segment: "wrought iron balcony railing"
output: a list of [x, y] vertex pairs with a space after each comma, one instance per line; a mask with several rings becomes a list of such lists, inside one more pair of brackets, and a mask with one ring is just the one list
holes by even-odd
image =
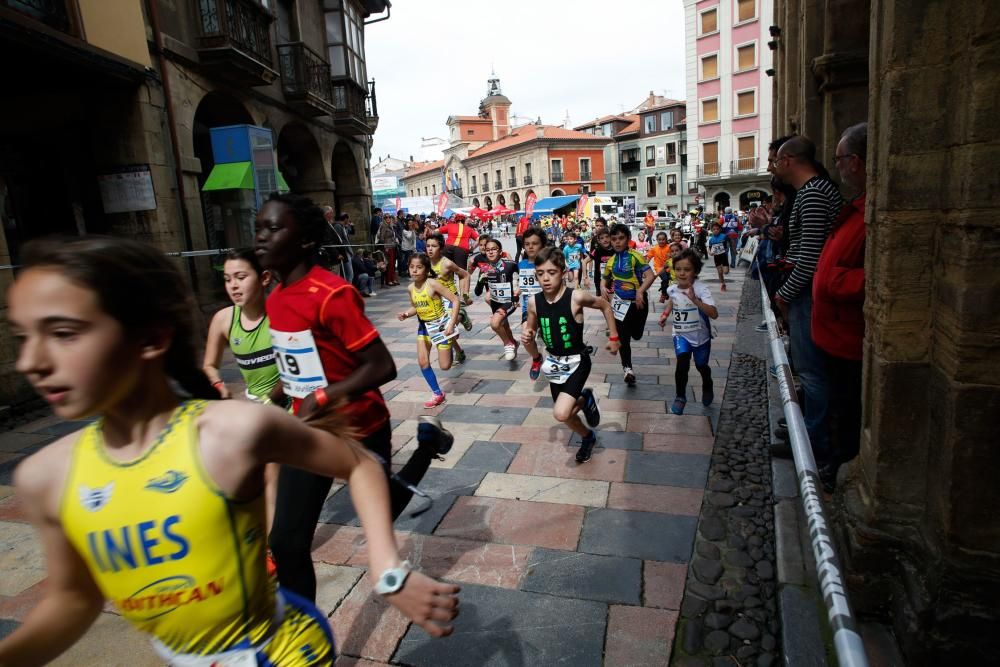
[[698, 174], [700, 178], [719, 177], [721, 176], [720, 162], [710, 162], [699, 165]]
[[472, 185], [471, 187], [470, 185], [470, 194], [477, 194], [478, 192], [477, 186], [476, 185]]
[[592, 179], [592, 172], [588, 171], [581, 171], [580, 176], [580, 180], [583, 181], [588, 181]]
[[756, 157], [743, 157], [731, 162], [731, 173], [757, 173], [759, 168], [759, 159]]
[[332, 86], [329, 64], [317, 53], [301, 42], [277, 45], [279, 69], [281, 75], [283, 92], [287, 100], [299, 106], [301, 110], [317, 115], [330, 114], [334, 112]]
[[500, 181], [495, 181], [494, 184], [494, 190], [498, 191], [502, 189], [502, 182]]
[[622, 172], [631, 173], [640, 171], [641, 167], [641, 162], [638, 160], [630, 160], [628, 161], [623, 161], [621, 165]]
[[551, 177], [551, 181], [556, 183], [560, 182], [564, 182], [564, 174], [561, 172], [552, 172]]
[[201, 46], [208, 49], [229, 48], [236, 48], [268, 66], [272, 64], [270, 33], [271, 13], [260, 3], [253, 0], [198, 0], [201, 23]]
[[532, 185], [533, 181], [532, 176], [528, 175], [523, 178], [523, 185], [528, 186], [528, 185]]
[[509, 179], [508, 180], [508, 187], [513, 188], [517, 186], [517, 179], [515, 178], [511, 178]]

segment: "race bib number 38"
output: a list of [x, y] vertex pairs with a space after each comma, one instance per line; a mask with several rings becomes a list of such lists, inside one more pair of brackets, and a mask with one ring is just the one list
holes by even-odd
[[285, 394], [298, 398], [304, 398], [317, 389], [326, 386], [327, 382], [316, 344], [311, 331], [289, 332], [282, 332], [271, 329], [272, 345]]

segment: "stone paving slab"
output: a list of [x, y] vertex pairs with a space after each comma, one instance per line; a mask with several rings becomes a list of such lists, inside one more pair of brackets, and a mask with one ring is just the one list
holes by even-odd
[[633, 483], [660, 484], [701, 489], [706, 485], [710, 457], [694, 454], [685, 454], [650, 452], [627, 452], [627, 461], [624, 481]]
[[394, 662], [421, 667], [511, 667], [517, 665], [570, 665], [574, 667], [601, 667], [608, 605], [598, 602], [563, 598], [521, 591], [514, 591], [482, 586], [464, 586], [462, 593], [462, 612], [456, 620], [454, 634], [448, 638], [431, 641], [422, 629], [412, 626], [403, 638], [394, 657]]
[[506, 471], [520, 447], [519, 443], [476, 440], [455, 465], [455, 468], [469, 469], [500, 473]]
[[703, 487], [685, 488], [674, 486], [622, 483], [611, 483], [606, 506], [615, 509], [660, 512], [677, 515], [698, 516], [704, 495]]
[[537, 502], [571, 504], [594, 507], [604, 507], [607, 501], [609, 484], [603, 481], [577, 480], [529, 475], [488, 473], [474, 495], [480, 496]]
[[[643, 448], [643, 438], [642, 434], [621, 431], [616, 428], [615, 430], [607, 430], [608, 426], [618, 427], [617, 424], [606, 425], [603, 418], [601, 424], [596, 430], [598, 438], [598, 446], [609, 449], [640, 450]], [[569, 445], [574, 449], [579, 447], [581, 443], [581, 438], [577, 433], [572, 433], [570, 438]], [[613, 413], [602, 413], [605, 414], [615, 414]]]
[[488, 542], [540, 546], [556, 549], [576, 549], [584, 514], [584, 508], [574, 505], [520, 501], [480, 497], [460, 497], [435, 531], [438, 536], [463, 538]]
[[612, 605], [609, 610], [607, 638], [605, 649], [605, 665], [649, 666], [661, 666], [669, 664], [671, 652], [678, 615], [676, 611]]
[[441, 419], [449, 422], [491, 424], [504, 424], [517, 425], [521, 424], [530, 412], [529, 408], [498, 407], [497, 408], [457, 405], [448, 405], [439, 415]]
[[558, 596], [635, 605], [640, 604], [642, 585], [641, 569], [643, 564], [637, 559], [595, 555], [575, 552], [546, 549], [536, 549], [532, 555], [521, 588], [525, 590]]
[[587, 513], [580, 540], [579, 550], [586, 553], [621, 556], [668, 562], [687, 562], [690, 558], [697, 518], [659, 513], [610, 509], [593, 509]]
[[524, 442], [507, 471], [513, 474], [518, 474], [616, 482], [624, 481], [626, 454], [624, 450], [604, 449], [595, 449], [591, 460], [584, 464], [577, 463], [575, 459], [576, 449], [564, 445], [555, 447], [550, 445]]

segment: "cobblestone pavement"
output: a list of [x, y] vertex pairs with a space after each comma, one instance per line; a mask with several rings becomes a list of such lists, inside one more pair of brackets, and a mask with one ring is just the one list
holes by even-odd
[[[469, 362], [438, 375], [448, 396], [445, 405], [428, 411], [421, 406], [430, 395], [416, 363], [414, 322], [399, 323], [395, 316], [405, 305], [405, 287], [386, 289], [367, 302], [368, 311], [397, 362], [399, 377], [383, 388], [392, 413], [396, 458], [404, 461], [415, 446], [417, 418], [423, 413], [438, 414], [455, 436], [454, 448], [444, 461], [436, 461], [421, 485], [436, 498], [432, 510], [414, 519], [405, 514], [396, 524], [404, 556], [426, 573], [462, 584], [462, 610], [453, 637], [432, 641], [374, 595], [364, 571], [367, 553], [345, 489], [335, 484], [319, 524], [314, 545], [320, 607], [329, 614], [342, 656], [337, 665], [665, 665], [669, 661], [713, 449], [713, 423], [718, 421], [734, 339], [743, 271], [734, 271], [725, 294], [707, 269], [705, 275], [721, 311], [711, 359], [717, 404], [702, 409], [700, 377], [692, 368], [687, 415], [668, 415], [664, 403], [673, 399], [674, 355], [669, 332], [661, 332], [656, 322], [661, 306], [655, 303], [644, 338], [632, 346], [639, 384], [631, 389], [623, 383], [619, 362], [600, 348], [589, 380], [604, 410], [599, 444], [590, 463], [577, 465], [568, 429], [555, 425], [547, 383], [529, 381], [525, 353], [514, 362], [498, 361], [502, 348], [487, 327], [487, 306], [477, 302], [471, 309], [475, 329], [461, 335]], [[10, 631], [25, 615], [44, 587], [43, 557], [9, 483], [18, 459], [80, 425], [47, 417], [0, 435], [0, 635]], [[157, 665], [142, 638], [109, 610], [58, 665]], [[597, 314], [588, 314], [586, 336], [593, 345], [603, 345], [605, 327]], [[239, 374], [230, 363], [224, 372], [234, 382]]]

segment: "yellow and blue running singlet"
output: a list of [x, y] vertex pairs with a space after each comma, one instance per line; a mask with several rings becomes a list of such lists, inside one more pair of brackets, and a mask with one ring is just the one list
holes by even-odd
[[[439, 327], [444, 327], [446, 319], [446, 315], [443, 300], [439, 295], [430, 293], [426, 281], [423, 288], [418, 289], [415, 284], [411, 286], [411, 300], [415, 308], [418, 319], [417, 335], [418, 339], [432, 342], [432, 338], [427, 328], [428, 324]], [[448, 349], [452, 346], [450, 340], [437, 344], [438, 349]]]
[[288, 591], [278, 591], [266, 573], [263, 495], [245, 502], [227, 498], [204, 471], [199, 450], [197, 420], [207, 402], [187, 401], [178, 406], [156, 441], [142, 457], [125, 463], [111, 459], [104, 446], [101, 420], [85, 428], [75, 446], [59, 513], [67, 536], [88, 567], [104, 596], [138, 629], [152, 636], [158, 654], [173, 665], [199, 665], [240, 654], [252, 661], [231, 663], [283, 666], [331, 665], [334, 655], [333, 639], [325, 618], [312, 603]]
[[443, 275], [443, 270], [442, 265], [444, 261], [444, 257], [437, 262], [438, 263], [432, 265], [432, 269], [436, 275], [439, 283], [453, 293], [458, 294], [458, 290], [456, 280], [456, 275], [453, 271], [446, 279]]

